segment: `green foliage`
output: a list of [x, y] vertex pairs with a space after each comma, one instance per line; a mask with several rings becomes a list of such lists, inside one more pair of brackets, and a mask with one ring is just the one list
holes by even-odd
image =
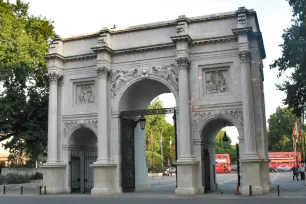
[[[159, 114], [157, 115], [150, 115], [146, 116], [146, 130], [145, 128], [146, 136], [146, 148], [148, 151], [152, 151], [160, 155], [162, 154], [163, 158], [162, 157], [162, 162], [166, 165], [168, 160], [170, 157], [170, 138], [172, 142], [171, 155], [172, 162], [173, 161], [175, 160], [175, 137], [174, 126], [169, 123], [165, 120], [165, 115], [163, 114]], [[147, 107], [150, 109], [158, 109], [163, 108], [163, 104], [158, 97]], [[151, 137], [153, 140], [153, 145], [150, 145]], [[147, 162], [150, 158], [147, 157]]]
[[33, 180], [42, 180], [43, 178], [43, 174], [38, 172], [36, 172], [33, 176], [32, 175], [30, 179]]
[[44, 18], [31, 16], [28, 13], [28, 4], [22, 2], [18, 0], [15, 6], [1, 1], [0, 2], [0, 81], [3, 86], [3, 91], [0, 95], [0, 116], [0, 141], [11, 139], [3, 146], [10, 151], [10, 156], [16, 159], [26, 156], [35, 161], [42, 153], [46, 152], [47, 136], [48, 92], [48, 83], [44, 75], [47, 71], [46, 62], [44, 57], [48, 52], [48, 42], [54, 35], [52, 22]]
[[162, 156], [156, 152], [148, 151], [146, 151], [147, 164], [148, 168], [149, 171], [153, 171], [154, 173], [158, 172], [162, 172], [163, 171], [162, 164]]
[[269, 125], [268, 126], [268, 150], [274, 152], [274, 151], [278, 152], [289, 151], [293, 151], [293, 143], [292, 136], [291, 136], [294, 126], [296, 119], [292, 112], [292, 108], [283, 108], [277, 107], [276, 112], [272, 114], [268, 120]]
[[278, 68], [280, 77], [288, 68], [293, 68], [294, 70], [290, 77], [285, 80], [282, 84], [278, 84], [277, 88], [285, 92], [287, 96], [283, 102], [293, 108], [294, 114], [300, 118], [305, 112], [306, 108], [306, 46], [306, 0], [287, 0], [292, 8], [293, 10], [293, 23], [290, 28], [284, 30], [283, 36], [284, 43], [279, 46], [282, 48], [282, 56], [271, 64], [269, 68]]
[[0, 185], [7, 184], [15, 184], [28, 183], [30, 180], [30, 176], [26, 175], [21, 175], [13, 173], [9, 174], [5, 175], [7, 176], [0, 175]]
[[220, 130], [216, 136], [216, 140], [215, 138], [216, 144], [216, 154], [229, 154], [230, 156], [231, 162], [236, 162], [237, 158], [236, 153], [236, 147], [235, 145], [231, 145], [232, 142], [230, 137], [228, 136], [230, 135], [225, 135], [227, 136], [229, 140], [228, 143], [229, 145], [225, 150], [224, 146], [223, 141], [222, 139], [224, 135], [224, 131], [222, 130]]

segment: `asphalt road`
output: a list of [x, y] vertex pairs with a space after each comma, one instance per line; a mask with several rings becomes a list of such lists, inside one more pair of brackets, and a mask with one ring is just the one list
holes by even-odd
[[[149, 183], [150, 189], [131, 193], [106, 196], [97, 196], [86, 194], [47, 195], [43, 195], [39, 196], [36, 190], [32, 192], [25, 190], [24, 195], [20, 195], [17, 191], [16, 193], [11, 192], [5, 195], [2, 194], [2, 189], [0, 189], [0, 204], [29, 204], [38, 203], [47, 204], [51, 203], [62, 204], [76, 204], [80, 203], [93, 204], [97, 203], [116, 204], [124, 203], [125, 204], [136, 204], [140, 203], [151, 204], [157, 204], [157, 202], [164, 202], [168, 204], [182, 204], [186, 203], [201, 204], [205, 203], [210, 204], [238, 204], [243, 204], [247, 202], [249, 204], [269, 204], [274, 203], [281, 204], [290, 202], [290, 204], [298, 204], [305, 203], [306, 197], [306, 181], [292, 181], [292, 177], [290, 172], [283, 172], [279, 173], [271, 173], [270, 175], [273, 188], [270, 194], [256, 197], [240, 196], [235, 196], [234, 194], [237, 181], [237, 176], [235, 173], [229, 174], [218, 174], [216, 179], [219, 184], [219, 190], [212, 193], [186, 197], [175, 196], [174, 193], [176, 184], [174, 175], [173, 177], [150, 178]], [[276, 189], [280, 185], [281, 195], [278, 198]]]

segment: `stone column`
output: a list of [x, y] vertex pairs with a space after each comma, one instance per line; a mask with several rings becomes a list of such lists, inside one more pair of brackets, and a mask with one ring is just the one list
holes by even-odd
[[98, 156], [96, 164], [97, 163], [108, 163], [109, 159], [108, 154], [109, 145], [108, 144], [108, 114], [107, 91], [107, 80], [108, 76], [110, 73], [110, 69], [105, 66], [98, 66], [96, 70], [97, 71], [98, 79], [98, 137]]
[[179, 69], [179, 103], [178, 101], [179, 107], [179, 112], [180, 110], [179, 118], [180, 134], [180, 153], [179, 160], [184, 159], [184, 158], [189, 159], [192, 157], [191, 146], [190, 124], [189, 122], [190, 120], [189, 94], [188, 85], [188, 72], [190, 64], [190, 59], [187, 57], [180, 57], [176, 59]]
[[49, 102], [48, 123], [48, 154], [47, 163], [56, 163], [57, 161], [57, 110], [57, 88], [58, 80], [60, 76], [57, 72], [52, 72], [48, 74], [48, 75], [50, 83], [49, 88]]
[[243, 113], [244, 134], [245, 146], [245, 155], [244, 153], [245, 158], [243, 159], [258, 159], [258, 154], [256, 148], [255, 128], [254, 109], [253, 92], [252, 79], [251, 66], [250, 55], [250, 51], [248, 50], [241, 50], [243, 51], [239, 51], [239, 56], [241, 63], [241, 79], [242, 91]]

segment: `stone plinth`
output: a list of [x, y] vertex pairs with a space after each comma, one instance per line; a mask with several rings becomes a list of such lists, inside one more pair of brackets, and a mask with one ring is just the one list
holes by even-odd
[[116, 190], [115, 185], [116, 187], [115, 181], [116, 183], [115, 176], [115, 172], [116, 164], [112, 163], [96, 163], [91, 165], [89, 165], [93, 168], [94, 176], [94, 186], [92, 190], [91, 189], [91, 194], [109, 194], [116, 193]]
[[43, 185], [47, 187], [46, 188], [47, 194], [53, 194], [64, 193], [68, 193], [67, 190], [66, 188], [65, 190], [65, 177], [67, 177], [67, 175], [65, 175], [65, 170], [67, 166], [66, 164], [60, 163], [46, 163], [42, 166], [43, 176]]
[[178, 161], [174, 163], [177, 165], [177, 175], [178, 173], [177, 180], [177, 187], [175, 191], [176, 196], [177, 195], [194, 195], [199, 193], [200, 189], [197, 188], [197, 173], [196, 173], [199, 162], [194, 160], [178, 160]]

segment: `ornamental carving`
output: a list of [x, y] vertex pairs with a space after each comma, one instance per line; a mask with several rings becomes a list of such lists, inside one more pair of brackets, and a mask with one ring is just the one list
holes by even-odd
[[193, 129], [194, 132], [200, 128], [199, 126], [201, 121], [205, 120], [203, 119], [213, 114], [213, 112], [212, 111], [208, 111], [206, 112], [192, 112]]
[[241, 126], [243, 126], [243, 113], [241, 109], [234, 109], [232, 110], [224, 110], [223, 113], [224, 115], [228, 115], [234, 119], [239, 121]]
[[157, 66], [152, 66], [152, 72], [154, 75], [161, 76], [168, 80], [171, 84], [175, 86], [176, 90], [178, 90], [178, 82], [179, 78], [178, 77], [178, 73], [174, 65], [172, 63], [171, 65]]
[[216, 71], [208, 72], [205, 74], [206, 78], [206, 93], [211, 93], [209, 94], [217, 93], [221, 93], [229, 91], [229, 87], [225, 77], [225, 74], [227, 74], [227, 71], [222, 70], [224, 71], [218, 70], [220, 71]]
[[50, 83], [57, 83], [57, 82], [61, 77], [62, 75], [56, 72], [50, 72], [49, 74], [48, 72], [46, 76], [48, 77]]
[[150, 67], [148, 66], [143, 66], [142, 69], [142, 73], [141, 77], [146, 78], [148, 78]]
[[250, 59], [250, 51], [248, 50], [242, 50], [244, 51], [239, 51], [238, 54], [239, 58], [242, 62], [247, 61], [251, 60]]
[[238, 23], [241, 24], [246, 24], [247, 18], [247, 9], [244, 8], [246, 7], [242, 7], [237, 11], [237, 15]]
[[96, 119], [88, 119], [84, 120], [80, 120], [68, 121], [64, 121], [63, 136], [63, 138], [67, 138], [73, 129], [73, 128], [77, 126], [84, 127], [88, 126], [92, 128], [93, 129], [97, 129], [98, 127], [98, 120]]
[[83, 104], [94, 103], [94, 85], [92, 84], [83, 84], [85, 85], [81, 85], [77, 86], [77, 104]]
[[139, 73], [138, 69], [119, 69], [115, 71], [114, 71], [112, 75], [111, 84], [112, 97], [116, 96], [116, 91], [120, 89], [121, 86], [134, 77], [136, 77]]
[[189, 69], [191, 62], [189, 58], [187, 57], [180, 57], [176, 59], [177, 64], [180, 69]]
[[111, 71], [111, 69], [106, 66], [98, 65], [97, 66], [96, 70], [98, 77], [107, 75], [108, 76], [110, 75]]

